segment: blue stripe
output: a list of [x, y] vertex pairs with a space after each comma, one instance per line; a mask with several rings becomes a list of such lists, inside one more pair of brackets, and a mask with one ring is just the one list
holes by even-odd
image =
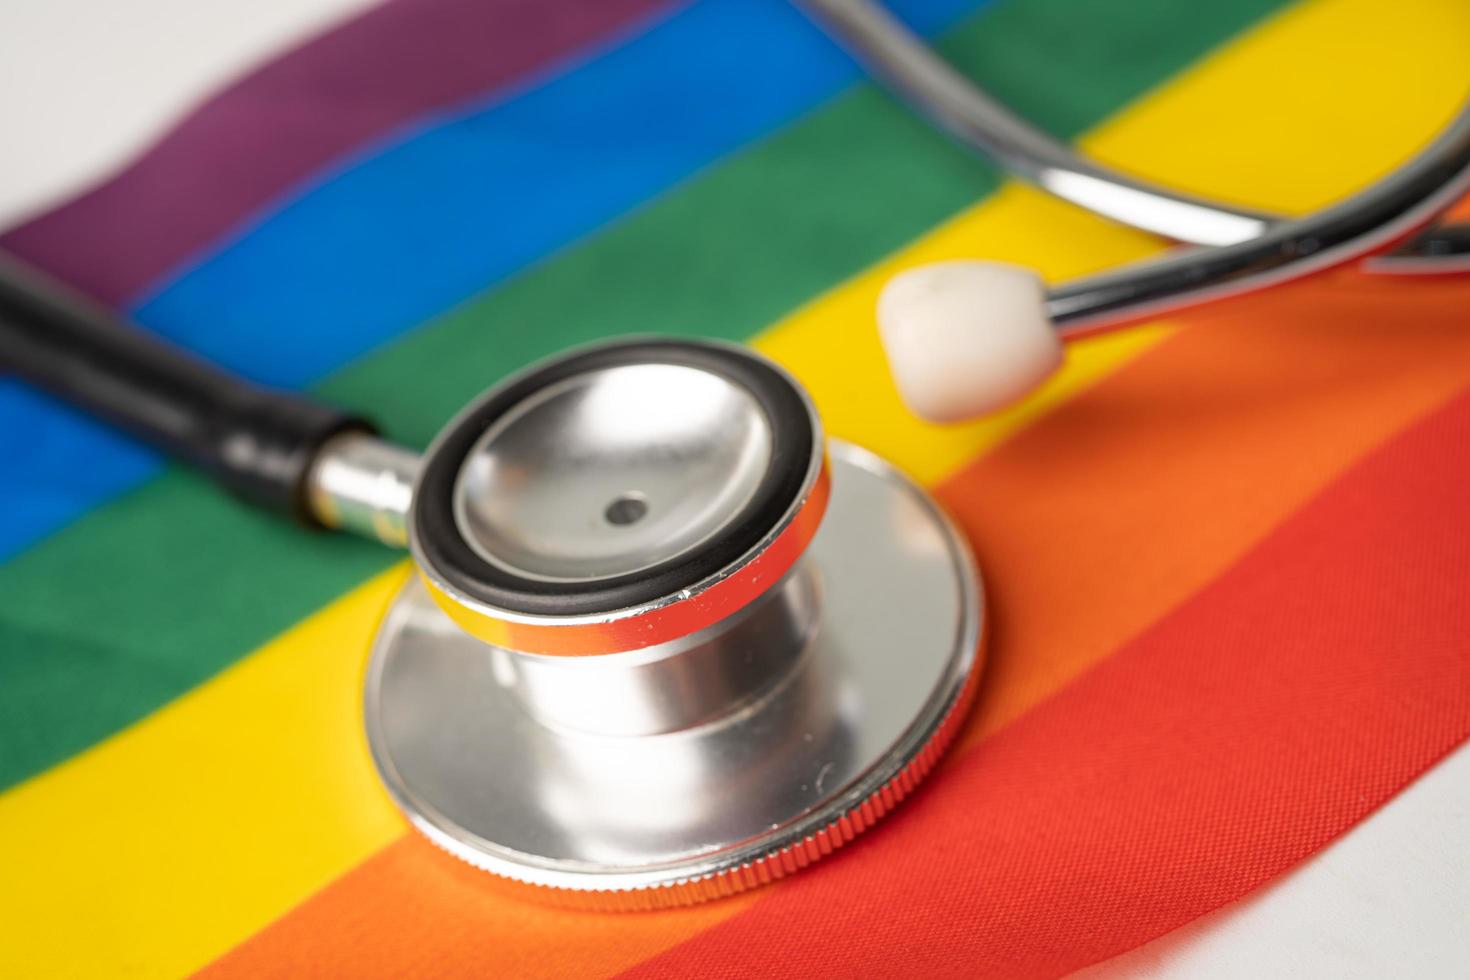
[[[785, 0], [705, 0], [654, 25], [647, 32], [534, 88], [429, 123], [313, 182], [299, 196], [187, 269], [131, 312], [140, 323], [249, 377], [281, 386], [307, 386], [349, 361], [584, 236], [736, 149], [790, 122], [858, 79], [859, 69]], [[150, 453], [13, 382], [0, 382], [0, 458], [16, 461], [16, 478], [0, 482], [0, 560], [154, 475], [161, 463]], [[983, 3], [972, 0], [909, 0], [896, 6], [913, 28], [931, 35]]]

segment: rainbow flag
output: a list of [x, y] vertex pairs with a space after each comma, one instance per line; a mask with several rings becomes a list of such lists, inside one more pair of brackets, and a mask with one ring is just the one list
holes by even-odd
[[[978, 705], [951, 757], [886, 824], [811, 871], [734, 899], [680, 910], [619, 914], [562, 911], [510, 898], [409, 832], [373, 775], [360, 725], [360, 684], [376, 616], [407, 571], [398, 555], [353, 539], [298, 534], [37, 393], [0, 379], [0, 976], [112, 976], [1054, 976], [1098, 964], [1092, 976], [1270, 974], [1295, 955], [1327, 975], [1386, 954], [1404, 976], [1464, 939], [1464, 904], [1415, 885], [1425, 866], [1465, 878], [1459, 836], [1445, 830], [1470, 778], [1470, 283], [1386, 281], [1345, 272], [1078, 345], [1055, 382], [1016, 409], [970, 426], [929, 427], [904, 411], [885, 372], [871, 316], [877, 288], [897, 268], [976, 255], [1027, 263], [1058, 279], [1157, 253], [1165, 243], [1076, 212], [968, 157], [909, 115], [793, 7], [778, 0], [401, 0], [361, 9], [221, 89], [110, 178], [0, 235], [0, 245], [117, 306], [149, 328], [243, 374], [366, 410], [418, 446], [467, 399], [509, 371], [570, 344], [625, 332], [657, 332], [746, 340], [790, 368], [812, 391], [829, 431], [886, 455], [931, 487], [971, 538], [986, 571], [994, 628]], [[1319, 207], [1383, 174], [1432, 135], [1466, 95], [1470, 8], [1460, 0], [1092, 0], [899, 0], [900, 15], [1017, 110], [1107, 160], [1193, 190], [1291, 213]], [[1357, 909], [1348, 880], [1390, 904]], [[1424, 942], [1382, 947], [1405, 928]]]

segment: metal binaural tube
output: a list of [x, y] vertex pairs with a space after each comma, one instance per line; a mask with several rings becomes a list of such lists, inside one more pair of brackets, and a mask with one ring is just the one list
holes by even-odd
[[1262, 236], [1228, 247], [1190, 249], [1052, 287], [1047, 296], [1047, 313], [1064, 334], [1090, 332], [1273, 286], [1383, 251], [1421, 228], [1470, 189], [1470, 107], [1468, 103], [1442, 132], [1414, 158], [1387, 177], [1338, 204], [1298, 220], [1276, 224]]
[[878, 76], [922, 114], [965, 146], [979, 151], [1009, 171], [1061, 198], [1115, 221], [1178, 240], [1203, 245], [1229, 245], [1260, 236], [1275, 218], [1270, 215], [1222, 205], [1186, 194], [1167, 190], [1117, 172], [1077, 155], [1072, 149], [1026, 122], [939, 57], [928, 44], [911, 32], [883, 4], [869, 0], [800, 0]]
[[[876, 0], [797, 0], [914, 110], [967, 147], [995, 161], [1011, 173], [1060, 198], [1123, 224], [1189, 244], [1224, 247], [1243, 243], [1296, 223], [1284, 216], [1202, 198], [1136, 178], [1089, 159], [1024, 120], [955, 69]], [[1374, 274], [1425, 275], [1464, 271], [1470, 242], [1462, 225], [1430, 228], [1390, 254], [1376, 255], [1363, 267]]]

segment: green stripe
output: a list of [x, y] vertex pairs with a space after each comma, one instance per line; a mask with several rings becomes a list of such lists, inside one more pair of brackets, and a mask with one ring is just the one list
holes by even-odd
[[[370, 409], [409, 445], [420, 445], [471, 396], [510, 370], [570, 344], [622, 332], [661, 332], [743, 339], [995, 189], [998, 174], [954, 149], [873, 88], [864, 85], [633, 214], [602, 233], [339, 373], [320, 389], [333, 400]], [[64, 760], [185, 692], [397, 558], [369, 544], [330, 535], [306, 536], [226, 500], [190, 474], [174, 471], [90, 515], [0, 569], [0, 787]], [[1168, 0], [1017, 0], [967, 21], [942, 46], [960, 65], [1020, 111], [1060, 135], [1074, 137], [1276, 7], [1282, 0], [1224, 0], [1210, 4], [1182, 4]]]

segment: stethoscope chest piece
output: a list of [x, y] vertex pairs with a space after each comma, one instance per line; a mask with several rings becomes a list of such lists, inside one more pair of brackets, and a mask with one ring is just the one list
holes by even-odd
[[966, 546], [928, 496], [885, 462], [850, 444], [825, 441], [806, 394], [779, 368], [739, 347], [650, 339], [587, 349], [542, 364], [494, 389], [453, 421], [428, 451], [416, 485], [407, 529], [420, 574], [406, 584], [385, 616], [369, 667], [365, 707], [371, 752], [392, 795], [417, 828], [450, 853], [556, 900], [635, 908], [684, 903], [744, 890], [801, 868], [850, 840], [903, 798], [936, 761], [963, 716], [977, 673], [983, 611], [979, 582]]

